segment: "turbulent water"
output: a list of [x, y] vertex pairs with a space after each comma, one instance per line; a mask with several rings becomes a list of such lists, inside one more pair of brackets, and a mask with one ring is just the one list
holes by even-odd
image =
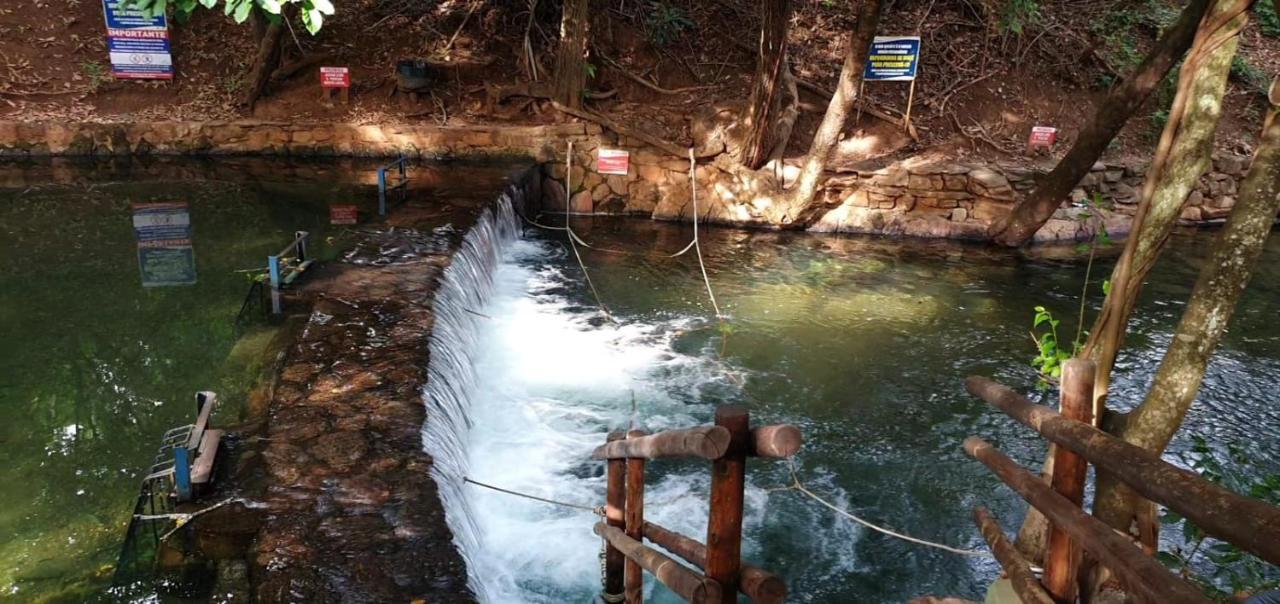
[[[1034, 304], [1048, 305], [1072, 329], [1085, 270], [1084, 264], [1038, 260], [966, 246], [712, 230], [704, 242], [711, 279], [730, 318], [728, 330], [714, 324], [694, 259], [664, 257], [687, 243], [688, 228], [631, 221], [596, 220], [576, 227], [601, 250], [581, 249], [594, 282], [616, 323], [600, 312], [576, 261], [557, 233], [487, 234], [488, 250], [467, 248], [452, 286], [471, 292], [454, 296], [433, 350], [433, 376], [451, 383], [439, 393], [449, 416], [436, 452], [450, 523], [469, 564], [473, 587], [485, 602], [586, 602], [599, 591], [601, 541], [592, 534], [593, 512], [525, 499], [461, 482], [460, 477], [578, 506], [595, 507], [603, 502], [602, 464], [588, 458], [608, 431], [634, 425], [653, 431], [708, 423], [720, 402], [746, 403], [758, 423], [786, 421], [803, 427], [807, 441], [797, 465], [805, 484], [842, 508], [917, 536], [965, 548], [981, 545], [967, 514], [976, 505], [988, 505], [1011, 530], [1024, 509], [1017, 498], [959, 450], [964, 436], [981, 435], [1030, 466], [1043, 454], [1043, 442], [963, 392], [960, 379], [969, 374], [991, 375], [1033, 393], [1027, 334]], [[898, 602], [931, 592], [981, 599], [983, 586], [999, 572], [993, 562], [912, 545], [858, 527], [791, 491], [773, 490], [789, 481], [781, 462], [760, 461], [749, 464], [744, 558], [784, 576], [797, 602]], [[1207, 382], [1170, 459], [1187, 449], [1189, 434], [1202, 434], [1221, 444], [1250, 444], [1258, 471], [1280, 467], [1280, 450], [1266, 432], [1278, 419], [1266, 393], [1280, 386], [1280, 339], [1269, 325], [1280, 275], [1271, 264], [1280, 250], [1273, 244]], [[1172, 253], [1154, 275], [1120, 364], [1114, 402], [1121, 406], [1135, 403], [1148, 381], [1200, 264], [1208, 234], [1175, 238]], [[700, 539], [705, 533], [709, 471], [706, 463], [663, 460], [647, 466], [646, 518]], [[650, 579], [646, 587], [653, 602], [677, 601]], [[1101, 293], [1090, 291], [1087, 312], [1094, 313]]]

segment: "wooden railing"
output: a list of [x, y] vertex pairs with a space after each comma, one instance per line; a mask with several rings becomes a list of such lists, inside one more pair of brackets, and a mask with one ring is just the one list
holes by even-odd
[[1144, 497], [1161, 504], [1191, 521], [1208, 535], [1230, 543], [1273, 564], [1280, 564], [1280, 508], [1230, 491], [1195, 474], [1163, 461], [1160, 456], [1095, 429], [1089, 421], [1095, 369], [1091, 361], [1072, 359], [1065, 364], [1061, 380], [1061, 413], [1034, 403], [1005, 386], [983, 377], [969, 377], [966, 389], [1037, 432], [1055, 445], [1052, 479], [1048, 484], [978, 437], [969, 437], [963, 445], [967, 453], [980, 461], [1052, 523], [1042, 579], [1036, 579], [1027, 560], [1012, 546], [986, 508], [975, 509], [973, 517], [1022, 601], [1030, 603], [1074, 602], [1082, 551], [1111, 571], [1127, 591], [1142, 601], [1174, 604], [1210, 602], [1200, 590], [1165, 568], [1125, 536], [1081, 509], [1088, 463], [1118, 479]]
[[[726, 604], [737, 602], [738, 591], [761, 604], [782, 602], [788, 593], [785, 584], [778, 576], [740, 561], [746, 462], [748, 457], [781, 459], [795, 455], [803, 441], [798, 428], [788, 425], [750, 427], [748, 410], [738, 406], [721, 406], [715, 412], [715, 425], [649, 434], [637, 430], [611, 434], [607, 443], [597, 448], [592, 457], [607, 460], [607, 485], [605, 521], [597, 524], [594, 531], [606, 540], [603, 601], [641, 604], [643, 572], [648, 572], [687, 602]], [[712, 464], [709, 519], [705, 545], [694, 539], [644, 520], [644, 472], [647, 459], [692, 458], [708, 459]], [[702, 571], [693, 570], [644, 543], [645, 539], [676, 555]]]

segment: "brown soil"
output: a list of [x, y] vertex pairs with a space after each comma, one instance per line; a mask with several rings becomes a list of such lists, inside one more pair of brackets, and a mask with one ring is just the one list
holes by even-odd
[[[52, 15], [48, 0], [6, 0], [0, 12], [0, 118], [24, 120], [99, 120], [260, 118], [300, 121], [392, 122], [421, 121], [453, 125], [500, 122], [543, 123], [565, 118], [543, 104], [514, 102], [487, 113], [485, 87], [529, 80], [522, 59], [526, 28], [544, 74], [553, 63], [559, 5], [541, 1], [530, 21], [527, 3], [415, 2], [407, 0], [344, 0], [315, 38], [297, 26], [285, 38], [286, 64], [301, 57], [325, 56], [324, 64], [350, 66], [354, 85], [351, 106], [321, 104], [315, 66], [275, 83], [252, 111], [236, 105], [255, 46], [250, 25], [237, 25], [218, 11], [199, 11], [188, 24], [172, 26], [178, 77], [171, 83], [114, 82], [109, 76], [100, 3], [92, 0], [69, 0]], [[913, 115], [922, 140], [916, 145], [892, 125], [865, 114], [850, 127], [840, 158], [847, 163], [888, 154], [921, 153], [957, 158], [969, 156], [1025, 163], [1021, 152], [1031, 125], [1055, 125], [1062, 130], [1058, 152], [1063, 152], [1114, 74], [1115, 53], [1100, 27], [1116, 9], [1139, 15], [1157, 4], [1128, 0], [1120, 5], [1102, 0], [1044, 1], [1039, 18], [1019, 35], [998, 32], [975, 8], [983, 3], [901, 0], [888, 7], [881, 34], [922, 34], [925, 47]], [[592, 107], [682, 145], [689, 142], [689, 117], [710, 106], [731, 107], [747, 96], [758, 28], [753, 0], [671, 1], [695, 23], [663, 44], [655, 43], [649, 3], [599, 3], [593, 13], [593, 90], [617, 92]], [[791, 30], [791, 54], [796, 76], [829, 89], [839, 72], [839, 53], [852, 26], [853, 7], [844, 2], [798, 2]], [[1233, 78], [1218, 144], [1224, 150], [1247, 152], [1259, 123], [1262, 102], [1255, 85]], [[393, 92], [393, 65], [398, 58], [425, 57], [432, 63], [439, 86], [415, 103]], [[1241, 56], [1262, 74], [1274, 74], [1280, 65], [1280, 43], [1251, 25], [1244, 35]], [[1149, 156], [1159, 125], [1147, 115], [1134, 119], [1112, 151], [1119, 158]], [[788, 155], [803, 154], [826, 100], [804, 91], [801, 116]], [[906, 83], [868, 84], [866, 94], [877, 105], [895, 112], [906, 106]], [[1129, 30], [1135, 52], [1148, 47], [1158, 31], [1140, 24]], [[667, 89], [695, 89], [666, 95], [625, 77], [618, 65]]]

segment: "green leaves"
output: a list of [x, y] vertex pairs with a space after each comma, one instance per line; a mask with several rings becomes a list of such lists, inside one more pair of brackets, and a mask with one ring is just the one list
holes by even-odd
[[173, 6], [176, 20], [180, 23], [185, 23], [187, 19], [197, 8], [216, 9], [221, 1], [223, 13], [239, 23], [244, 23], [256, 8], [260, 10], [272, 20], [277, 21], [282, 16], [287, 5], [294, 4], [298, 6], [298, 16], [307, 30], [314, 35], [322, 28], [326, 16], [333, 15], [336, 9], [331, 0], [125, 0], [124, 5], [144, 11], [150, 15], [164, 14], [169, 6]]

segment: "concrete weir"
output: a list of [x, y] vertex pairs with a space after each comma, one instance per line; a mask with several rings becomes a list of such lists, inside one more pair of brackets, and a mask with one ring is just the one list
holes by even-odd
[[466, 179], [467, 192], [410, 193], [410, 200], [395, 212], [387, 227], [370, 228], [345, 258], [322, 269], [299, 293], [312, 309], [295, 343], [288, 350], [271, 397], [259, 450], [265, 485], [263, 519], [253, 553], [250, 573], [258, 602], [470, 602], [476, 599], [467, 582], [467, 568], [448, 525], [432, 469], [435, 460], [423, 448], [423, 426], [431, 421], [422, 398], [428, 382], [428, 360], [437, 291], [466, 234], [481, 221], [499, 199], [536, 200], [540, 192], [536, 170], [527, 169], [488, 184], [479, 179]]

